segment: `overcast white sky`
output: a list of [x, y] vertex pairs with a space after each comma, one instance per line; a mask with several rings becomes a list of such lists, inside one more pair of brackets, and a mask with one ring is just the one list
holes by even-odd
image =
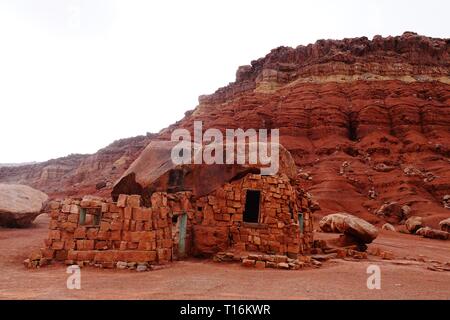
[[449, 37], [449, 23], [450, 1], [444, 0], [413, 1], [409, 0], [383, 1], [277, 1], [207, 0], [202, 1], [94, 0], [0, 0], [0, 163], [41, 161], [74, 153], [92, 153], [117, 139], [157, 131], [182, 118], [185, 111], [196, 107], [198, 95], [210, 93], [234, 80], [237, 67], [265, 55], [273, 48], [283, 45], [295, 46], [314, 42], [318, 39], [382, 35], [398, 35], [407, 30], [434, 37]]

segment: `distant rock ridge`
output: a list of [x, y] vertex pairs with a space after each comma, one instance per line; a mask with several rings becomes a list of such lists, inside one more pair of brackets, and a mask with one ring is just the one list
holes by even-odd
[[239, 67], [236, 73], [236, 81], [210, 95], [199, 96], [199, 103], [222, 102], [240, 93], [257, 89], [263, 92], [269, 90], [276, 89], [281, 85], [297, 80], [302, 80], [306, 82], [323, 81], [330, 77], [332, 81], [340, 81], [351, 76], [362, 79], [379, 79], [384, 80], [405, 77], [405, 81], [437, 80], [450, 84], [448, 70], [450, 61], [449, 54], [449, 39], [441, 39], [425, 37], [412, 32], [405, 32], [402, 36], [390, 37], [375, 36], [371, 41], [366, 37], [354, 38], [339, 40], [319, 40], [314, 44], [294, 48], [288, 47], [279, 47], [273, 50], [263, 58], [252, 61], [250, 65]]

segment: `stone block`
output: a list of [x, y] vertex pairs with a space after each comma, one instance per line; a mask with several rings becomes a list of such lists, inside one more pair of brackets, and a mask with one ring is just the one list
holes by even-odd
[[255, 260], [247, 259], [243, 259], [242, 261], [242, 265], [245, 267], [254, 267], [255, 265]]
[[58, 230], [50, 230], [49, 233], [49, 239], [54, 240], [60, 240], [61, 238], [61, 232]]
[[127, 203], [127, 200], [128, 196], [123, 194], [120, 194], [117, 201], [117, 207], [122, 208], [126, 207]]
[[74, 232], [74, 239], [82, 239], [86, 238], [87, 234], [86, 233], [86, 228], [84, 227], [78, 227]]
[[65, 245], [65, 241], [57, 240], [52, 242], [51, 249], [56, 250], [63, 250]]
[[127, 201], [127, 207], [138, 208], [141, 206], [141, 196], [139, 195], [129, 195]]

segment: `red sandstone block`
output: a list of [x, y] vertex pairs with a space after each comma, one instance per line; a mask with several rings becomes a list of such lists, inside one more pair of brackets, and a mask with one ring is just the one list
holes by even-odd
[[50, 215], [51, 219], [55, 220], [57, 221], [59, 216], [63, 214], [63, 213], [58, 212], [60, 211], [54, 211], [56, 212], [51, 212]]
[[53, 241], [51, 248], [55, 250], [60, 250], [64, 249], [65, 241], [57, 240], [55, 241]]
[[127, 248], [127, 242], [125, 241], [121, 241], [120, 243], [119, 250], [126, 250]]
[[165, 220], [159, 220], [157, 223], [157, 227], [160, 228], [164, 228], [168, 226], [168, 222], [167, 219], [163, 219]]
[[65, 244], [64, 249], [67, 250], [74, 250], [76, 245], [76, 241], [72, 239], [69, 239], [65, 241]]
[[124, 219], [126, 219], [131, 220], [133, 217], [133, 209], [131, 207], [128, 207], [124, 208]]
[[77, 240], [76, 246], [77, 250], [83, 251], [88, 250], [93, 250], [94, 248], [95, 241], [93, 240]]
[[55, 260], [59, 261], [63, 261], [67, 259], [67, 251], [65, 250], [56, 250], [55, 253]]
[[124, 231], [128, 231], [130, 230], [130, 226], [131, 220], [127, 219], [126, 218], [123, 222], [123, 229]]
[[255, 265], [256, 269], [264, 269], [266, 266], [266, 262], [264, 261], [256, 261]]
[[67, 260], [71, 260], [76, 261], [78, 256], [78, 251], [72, 250], [70, 250], [68, 251]]
[[95, 252], [94, 261], [97, 262], [113, 262], [117, 260], [118, 255], [116, 251], [111, 250], [108, 250], [104, 251], [99, 251]]
[[155, 250], [156, 248], [156, 244], [155, 246], [154, 242], [146, 241], [140, 241], [138, 246], [138, 250], [144, 250], [148, 251]]
[[73, 233], [76, 229], [78, 227], [77, 223], [71, 222], [63, 222], [61, 225], [61, 229], [62, 229], [68, 232]]
[[137, 207], [133, 208], [132, 209], [132, 219], [135, 220], [139, 221], [142, 220], [141, 208]]
[[245, 267], [254, 267], [255, 265], [255, 260], [245, 259], [243, 259], [242, 264]]
[[170, 261], [171, 255], [170, 251], [167, 249], [157, 249], [157, 257], [158, 261], [162, 263]]
[[168, 216], [169, 212], [169, 208], [165, 207], [161, 207], [160, 210], [160, 215], [161, 219], [166, 219]]
[[139, 243], [137, 242], [128, 242], [127, 245], [127, 250], [136, 250], [138, 249]]
[[117, 207], [121, 208], [125, 207], [127, 202], [127, 197], [129, 196], [122, 194], [120, 195], [119, 195], [117, 203]]
[[122, 240], [122, 234], [121, 230], [116, 230], [118, 231], [111, 231], [110, 240], [117, 241]]
[[54, 240], [60, 240], [61, 238], [61, 232], [58, 230], [51, 230], [49, 233], [49, 239]]
[[109, 231], [111, 229], [111, 225], [110, 223], [105, 221], [101, 221], [100, 224], [100, 231]]
[[54, 258], [55, 250], [49, 248], [46, 248], [42, 249], [42, 257], [48, 259], [52, 259]]
[[164, 229], [159, 229], [157, 230], [156, 231], [156, 239], [161, 240], [165, 238], [165, 233]]
[[141, 241], [145, 234], [145, 232], [141, 232], [135, 231], [134, 232], [130, 232], [130, 240], [133, 242], [139, 242]]
[[74, 205], [71, 205], [70, 209], [70, 213], [73, 214], [79, 214], [80, 209], [78, 205], [72, 204]]
[[109, 240], [111, 236], [111, 231], [99, 231], [97, 237], [98, 240]]
[[146, 221], [147, 221], [151, 220], [152, 214], [153, 213], [151, 208], [142, 208], [141, 211], [143, 220]]
[[95, 241], [95, 250], [105, 250], [109, 249], [108, 244], [108, 242], [103, 240], [99, 241]]
[[132, 220], [130, 222], [130, 231], [136, 231], [136, 221]]
[[116, 220], [111, 222], [111, 230], [114, 231], [121, 230], [123, 226], [123, 221], [121, 220]]
[[141, 206], [141, 196], [139, 195], [129, 195], [127, 201], [127, 205], [128, 207], [137, 208]]
[[73, 234], [72, 232], [64, 231], [66, 230], [62, 231], [61, 232], [61, 240], [64, 240], [73, 239]]
[[49, 225], [49, 229], [54, 230], [58, 228], [58, 224], [57, 220], [52, 220], [54, 219], [50, 220]]
[[156, 238], [156, 232], [154, 231], [144, 231], [141, 240], [146, 241], [154, 241]]
[[140, 263], [147, 262], [152, 262], [156, 260], [156, 256], [157, 256], [155, 251], [125, 251], [120, 253], [119, 257], [121, 258], [121, 261], [132, 262], [136, 262]]
[[86, 228], [84, 227], [79, 227], [75, 230], [74, 235], [74, 239], [82, 239], [86, 238]]
[[112, 203], [110, 204], [109, 205], [109, 212], [114, 213], [119, 213], [121, 212], [121, 208], [119, 208], [116, 204]]
[[152, 223], [150, 222], [145, 222], [144, 225], [144, 229], [145, 231], [149, 231], [153, 229]]
[[172, 246], [172, 239], [165, 239], [163, 240], [162, 241], [162, 247], [165, 248], [171, 248]]
[[79, 219], [79, 214], [69, 214], [67, 217], [67, 221], [75, 223], [78, 223]]
[[87, 234], [86, 232], [87, 239], [92, 240], [96, 239], [98, 235], [99, 230], [96, 228], [91, 228], [87, 229]]
[[[94, 261], [95, 255], [95, 251], [78, 251], [76, 257], [77, 255], [77, 259], [75, 260], [82, 261]], [[69, 258], [70, 254], [70, 252], [68, 255]]]

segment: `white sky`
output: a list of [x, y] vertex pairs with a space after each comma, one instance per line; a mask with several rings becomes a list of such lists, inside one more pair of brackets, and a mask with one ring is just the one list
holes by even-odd
[[237, 67], [265, 55], [273, 48], [283, 45], [295, 46], [314, 42], [318, 39], [382, 35], [398, 35], [407, 30], [434, 37], [449, 37], [450, 25], [449, 20], [450, 0], [331, 1], [262, 1], [206, 0], [202, 1], [98, 0], [0, 0], [0, 163], [41, 161], [74, 153], [92, 153], [117, 139], [158, 131], [183, 117], [184, 112], [196, 107], [198, 95], [210, 93], [234, 80]]

